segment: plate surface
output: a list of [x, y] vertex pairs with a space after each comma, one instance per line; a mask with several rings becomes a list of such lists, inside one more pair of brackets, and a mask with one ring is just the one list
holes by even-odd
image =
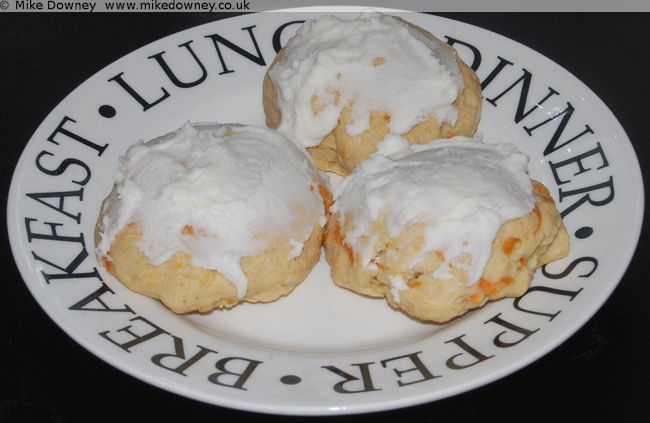
[[538, 271], [531, 290], [519, 300], [501, 300], [444, 325], [421, 324], [389, 308], [384, 301], [363, 298], [332, 285], [327, 263], [322, 259], [306, 281], [289, 296], [269, 305], [245, 305], [204, 315], [176, 316], [157, 302], [128, 291], [99, 265], [94, 257], [93, 229], [101, 202], [110, 189], [119, 157], [133, 141], [149, 139], [181, 126], [185, 121], [213, 121], [264, 124], [261, 102], [262, 77], [276, 50], [295, 31], [298, 21], [319, 16], [312, 12], [280, 12], [242, 16], [193, 28], [149, 44], [106, 67], [77, 88], [50, 113], [28, 143], [14, 174], [8, 204], [8, 229], [16, 262], [30, 291], [52, 319], [79, 343], [112, 365], [151, 384], [202, 401], [245, 410], [289, 414], [338, 414], [385, 410], [436, 400], [480, 386], [521, 368], [561, 343], [591, 317], [614, 289], [628, 265], [640, 233], [643, 210], [643, 189], [638, 163], [626, 134], [608, 109], [584, 84], [553, 62], [518, 43], [479, 28], [435, 16], [407, 13], [402, 16], [454, 45], [483, 82], [485, 101], [480, 129], [486, 142], [512, 142], [531, 157], [530, 176], [545, 183], [557, 202], [572, 237], [571, 255]]

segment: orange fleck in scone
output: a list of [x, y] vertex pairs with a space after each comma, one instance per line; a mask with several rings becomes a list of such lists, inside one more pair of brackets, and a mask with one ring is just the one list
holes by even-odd
[[458, 56], [454, 49], [423, 29], [396, 17], [378, 14], [368, 14], [352, 20], [344, 20], [331, 16], [306, 22], [279, 52], [266, 74], [263, 85], [263, 102], [267, 125], [281, 130], [301, 142], [313, 156], [319, 169], [346, 175], [375, 151], [377, 144], [389, 133], [400, 134], [412, 144], [421, 144], [433, 139], [474, 135], [480, 119], [482, 95], [479, 80], [475, 74]]
[[321, 240], [330, 193], [307, 153], [292, 141], [272, 129], [234, 124], [197, 125], [187, 124], [179, 130], [146, 143], [138, 143], [131, 147], [121, 161], [113, 190], [103, 204], [96, 230], [97, 254], [107, 270], [132, 290], [160, 300], [175, 313], [205, 312], [217, 307], [228, 308], [240, 302], [269, 302], [287, 294], [305, 278], [320, 256]]
[[527, 158], [508, 144], [485, 144], [479, 141], [460, 137], [450, 140], [437, 140], [427, 144], [410, 146], [402, 137], [390, 136], [378, 146], [378, 151], [349, 175], [335, 191], [331, 215], [326, 226], [325, 243], [326, 254], [335, 283], [358, 293], [374, 297], [384, 297], [393, 306], [416, 318], [426, 321], [445, 322], [491, 300], [522, 295], [526, 291], [537, 267], [567, 255], [569, 237], [553, 201], [545, 187], [527, 176]]

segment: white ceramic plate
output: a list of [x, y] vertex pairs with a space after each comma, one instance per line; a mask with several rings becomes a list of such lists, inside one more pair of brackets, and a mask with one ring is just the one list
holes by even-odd
[[[232, 408], [282, 414], [339, 414], [384, 410], [432, 401], [480, 386], [521, 368], [558, 345], [589, 319], [615, 288], [629, 262], [640, 233], [643, 208], [642, 182], [638, 162], [625, 133], [606, 106], [582, 83], [558, 65], [518, 43], [473, 26], [429, 15], [405, 14], [405, 18], [441, 37], [451, 37], [464, 61], [476, 67], [481, 80], [491, 79], [484, 89], [484, 111], [480, 129], [487, 142], [513, 142], [531, 157], [530, 174], [550, 187], [572, 237], [570, 256], [537, 272], [532, 288], [522, 299], [497, 301], [444, 325], [421, 324], [388, 307], [383, 300], [369, 300], [332, 285], [325, 260], [321, 260], [307, 280], [289, 296], [269, 305], [245, 305], [204, 315], [176, 316], [156, 301], [128, 291], [99, 265], [94, 256], [93, 230], [100, 203], [110, 189], [119, 157], [132, 142], [166, 133], [189, 121], [213, 121], [264, 124], [260, 90], [264, 71], [275, 55], [274, 43], [284, 43], [297, 26], [296, 21], [315, 17], [314, 12], [252, 14], [196, 27], [154, 42], [109, 65], [77, 88], [50, 113], [27, 144], [13, 178], [8, 206], [8, 228], [14, 255], [27, 286], [49, 316], [80, 344], [112, 365], [144, 381], [191, 398]], [[525, 100], [521, 103], [523, 82], [530, 82]], [[171, 77], [163, 71], [162, 61], [171, 68]]]

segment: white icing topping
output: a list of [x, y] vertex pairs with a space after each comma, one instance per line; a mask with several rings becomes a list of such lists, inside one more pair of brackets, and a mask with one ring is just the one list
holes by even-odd
[[471, 261], [467, 266], [468, 286], [478, 281], [491, 254], [491, 244], [499, 228], [504, 222], [530, 213], [534, 205], [531, 183], [527, 175], [528, 158], [511, 144], [487, 144], [475, 139], [459, 137], [449, 140], [436, 140], [424, 145], [410, 145], [402, 137], [390, 135], [378, 145], [378, 150], [366, 161], [361, 163], [335, 190], [332, 211], [354, 220], [355, 228], [346, 234], [345, 239], [367, 265], [376, 252], [373, 240], [362, 242], [362, 238], [370, 233], [371, 223], [385, 218], [390, 237], [398, 236], [409, 224], [425, 223], [424, 237], [425, 241], [418, 257], [410, 266], [417, 264], [425, 255], [439, 250], [444, 253], [445, 263], [432, 274], [437, 278], [450, 278], [450, 264], [459, 267], [458, 260], [463, 253], [471, 255]]
[[389, 275], [389, 280], [391, 284], [391, 295], [396, 303], [399, 304], [400, 302], [400, 291], [408, 288], [403, 279], [401, 275], [398, 274], [394, 275]]
[[[270, 76], [276, 88], [278, 105], [282, 118], [279, 129], [294, 136], [307, 147], [315, 146], [337, 126], [341, 110], [350, 102], [354, 103], [352, 114], [354, 122], [346, 128], [349, 135], [357, 135], [369, 128], [369, 113], [376, 109], [390, 114], [390, 132], [402, 134], [433, 114], [439, 122], [455, 122], [458, 113], [451, 105], [463, 88], [462, 78], [455, 56], [447, 50], [441, 41], [431, 39], [394, 17], [372, 13], [353, 20], [344, 20], [328, 15], [315, 21], [307, 21], [288, 42], [285, 51], [286, 56], [270, 70]], [[313, 102], [316, 95], [317, 111], [315, 116]]]
[[192, 255], [192, 265], [217, 270], [236, 285], [239, 298], [245, 294], [248, 281], [240, 266], [241, 259], [258, 253], [280, 237], [286, 238], [292, 247], [291, 257], [299, 255], [305, 242], [311, 234], [315, 223], [323, 224], [325, 220], [323, 203], [316, 184], [324, 183], [312, 164], [311, 159], [301, 147], [276, 131], [265, 128], [234, 124], [214, 125], [192, 125], [188, 123], [179, 130], [146, 143], [140, 142], [132, 146], [121, 159], [114, 188], [105, 207], [105, 216], [100, 225], [101, 242], [97, 247], [97, 255], [105, 256], [117, 233], [130, 223], [137, 222], [143, 231], [139, 246], [152, 264], [161, 264], [177, 252], [186, 251]]

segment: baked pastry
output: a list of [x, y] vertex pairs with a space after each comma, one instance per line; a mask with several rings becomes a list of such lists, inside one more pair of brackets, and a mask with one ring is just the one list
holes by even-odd
[[385, 297], [390, 304], [412, 316], [425, 321], [445, 322], [491, 300], [522, 295], [528, 287], [537, 267], [568, 254], [568, 234], [552, 199], [544, 185], [528, 178], [526, 170], [528, 159], [510, 144], [489, 144], [463, 137], [410, 146], [402, 137], [388, 136], [378, 147], [378, 151], [342, 181], [335, 191], [332, 212], [327, 225], [324, 244], [334, 283], [356, 292], [373, 297]]
[[426, 143], [430, 140], [458, 135], [473, 136], [480, 120], [482, 98], [480, 84], [476, 75], [458, 56], [455, 50], [423, 29], [396, 17], [371, 12], [351, 21], [329, 16], [306, 22], [279, 52], [267, 71], [263, 84], [263, 103], [267, 125], [293, 136], [309, 150], [320, 170], [346, 175], [375, 151], [377, 144], [389, 133], [400, 134], [412, 144]]
[[229, 308], [242, 301], [268, 303], [288, 293], [305, 278], [320, 256], [322, 232], [326, 219], [322, 195], [328, 193], [326, 184], [315, 169], [311, 159], [302, 148], [276, 131], [266, 128], [234, 124], [194, 125], [188, 123], [181, 129], [152, 141], [133, 145], [121, 160], [113, 190], [103, 203], [96, 230], [97, 254], [107, 269], [130, 289], [160, 300], [175, 313], [205, 312], [217, 307]]

